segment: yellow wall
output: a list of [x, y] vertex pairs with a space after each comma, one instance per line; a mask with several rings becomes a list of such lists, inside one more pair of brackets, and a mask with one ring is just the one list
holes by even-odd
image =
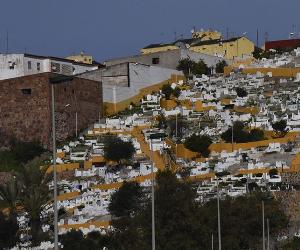
[[192, 33], [192, 38], [201, 38], [202, 41], [209, 40], [221, 39], [221, 33], [217, 31], [197, 31]]
[[160, 103], [161, 108], [163, 108], [167, 110], [171, 110], [177, 106], [177, 104], [175, 100], [170, 100], [162, 99], [161, 98]]
[[173, 45], [167, 45], [165, 46], [160, 46], [152, 48], [145, 48], [141, 49], [140, 53], [141, 52], [143, 54], [148, 54], [158, 52], [160, 52], [172, 50], [179, 49], [177, 46]]
[[207, 45], [193, 46], [189, 49], [192, 51], [198, 52], [211, 55], [224, 55], [225, 60], [226, 59], [233, 59], [237, 57], [241, 58], [244, 56], [248, 56], [252, 57], [252, 53], [254, 50], [254, 43], [248, 39], [244, 37], [241, 38], [235, 41], [229, 42], [224, 42], [216, 44]]
[[[300, 67], [296, 67], [298, 68], [245, 68], [240, 71], [245, 74], [255, 74], [258, 72], [262, 72], [260, 73], [266, 74], [270, 72], [272, 73], [272, 76], [277, 77], [296, 77], [296, 73], [300, 73]], [[225, 75], [229, 75], [234, 69], [233, 67], [225, 67], [224, 69], [224, 73]]]

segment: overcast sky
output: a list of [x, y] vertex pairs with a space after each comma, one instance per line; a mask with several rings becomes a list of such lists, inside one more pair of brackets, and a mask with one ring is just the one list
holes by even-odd
[[239, 35], [246, 31], [249, 38], [256, 42], [256, 29], [259, 28], [259, 42], [263, 43], [265, 31], [269, 33], [269, 40], [288, 38], [289, 33], [293, 31], [294, 24], [297, 35], [300, 31], [300, 21], [299, 17], [300, 1], [296, 0], [185, 0], [181, 1], [175, 0], [1, 0], [0, 29], [0, 52], [6, 52], [6, 33], [8, 32], [8, 45], [9, 52], [24, 52], [42, 55], [65, 56], [83, 51], [94, 56], [99, 61], [111, 58], [125, 56], [139, 53], [139, 49], [151, 43], [170, 42], [174, 41], [176, 32], [178, 39], [182, 36], [187, 38], [191, 36], [190, 32], [194, 25], [197, 29], [208, 28], [220, 30], [226, 37], [226, 30], [227, 26], [230, 34]]

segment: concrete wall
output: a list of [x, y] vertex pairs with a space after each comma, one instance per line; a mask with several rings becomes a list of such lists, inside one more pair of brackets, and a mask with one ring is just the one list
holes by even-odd
[[[104, 64], [109, 66], [121, 63], [130, 62], [134, 62], [142, 64], [150, 65], [168, 68], [172, 69], [176, 69], [178, 65], [179, 60], [183, 59], [188, 57], [195, 61], [203, 60], [209, 67], [214, 66], [218, 62], [224, 59], [216, 57], [212, 55], [208, 55], [203, 53], [194, 52], [187, 49], [175, 49], [177, 50], [163, 51], [149, 54], [145, 54], [128, 57], [110, 60], [104, 62]], [[153, 64], [153, 58], [159, 58], [159, 64]]]
[[183, 75], [180, 71], [164, 68], [159, 67], [133, 63], [129, 63], [129, 87], [118, 85], [115, 89], [115, 97], [114, 94], [114, 88], [115, 84], [107, 84], [103, 83], [103, 94], [104, 102], [108, 102], [113, 103], [115, 99], [117, 103], [130, 98], [138, 94], [140, 90], [167, 80], [171, 78], [172, 75]]
[[[4, 54], [0, 54], [0, 80], [5, 79], [16, 77], [24, 75], [23, 56], [20, 54], [7, 54], [9, 55]], [[12, 66], [13, 64], [13, 69], [10, 69], [10, 65]]]
[[[10, 79], [0, 81], [0, 130], [10, 137], [11, 136], [26, 141], [39, 141], [45, 147], [49, 147], [51, 140], [51, 106], [50, 77], [58, 76], [50, 73], [42, 73], [33, 75]], [[100, 83], [93, 81], [77, 78], [73, 78], [73, 80], [61, 83], [55, 85], [55, 102], [57, 136], [58, 140], [62, 140], [75, 133], [75, 113], [78, 112], [78, 129], [86, 128], [91, 123], [99, 118], [99, 112], [102, 112], [102, 87]]]

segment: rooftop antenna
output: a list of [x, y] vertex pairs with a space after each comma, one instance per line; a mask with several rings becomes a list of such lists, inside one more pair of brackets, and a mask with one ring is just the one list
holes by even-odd
[[256, 46], [259, 47], [259, 31], [257, 27], [256, 34]]
[[8, 30], [6, 30], [6, 54], [8, 54], [9, 47], [8, 36]]
[[265, 42], [269, 41], [268, 40], [268, 36], [269, 36], [268, 32], [265, 32]]

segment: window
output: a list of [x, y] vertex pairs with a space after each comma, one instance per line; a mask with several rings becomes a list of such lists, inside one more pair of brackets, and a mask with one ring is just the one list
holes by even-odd
[[41, 63], [37, 62], [37, 71], [40, 71], [40, 64]]
[[152, 58], [152, 64], [159, 64], [159, 58]]
[[10, 69], [14, 70], [13, 69], [15, 68], [15, 64], [17, 63], [10, 61], [8, 62], [9, 68]]
[[31, 70], [32, 67], [31, 62], [32, 61], [28, 61], [28, 70]]
[[29, 88], [24, 88], [26, 89], [21, 89], [22, 94], [27, 95], [31, 95], [31, 89]]

